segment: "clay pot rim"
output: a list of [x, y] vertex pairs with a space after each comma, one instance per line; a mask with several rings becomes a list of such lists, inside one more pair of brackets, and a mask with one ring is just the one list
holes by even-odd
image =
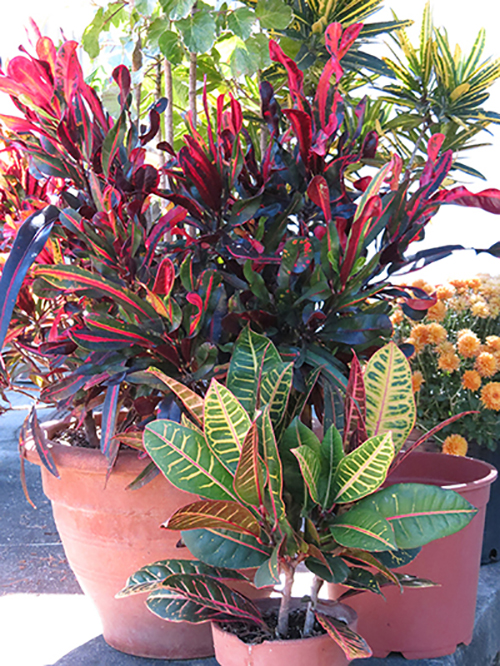
[[[460, 456], [445, 454], [438, 452], [415, 451], [410, 454], [409, 458], [416, 457], [423, 459], [428, 458], [430, 460], [439, 458], [441, 460], [448, 459], [456, 461], [469, 461], [478, 467], [482, 467], [485, 473], [476, 480], [456, 483], [445, 482], [439, 485], [444, 489], [458, 491], [467, 488], [472, 488], [479, 489], [492, 484], [496, 479], [498, 475], [498, 471], [494, 466], [487, 462], [479, 459], [466, 456]], [[429, 469], [432, 469], [432, 463], [429, 461]], [[401, 483], [402, 481], [395, 481], [395, 483]]]
[[[102, 474], [108, 471], [108, 461], [99, 449], [74, 446], [60, 444], [50, 439], [58, 432], [64, 429], [63, 422], [58, 420], [43, 422], [41, 426], [49, 440], [50, 447], [56, 466], [68, 469], [76, 469], [90, 473]], [[131, 449], [120, 450], [113, 470], [113, 474], [119, 473], [122, 469], [140, 474], [149, 462], [149, 458], [139, 458], [139, 452]], [[39, 455], [32, 439], [28, 437], [25, 448], [26, 459], [33, 464], [42, 465]]]

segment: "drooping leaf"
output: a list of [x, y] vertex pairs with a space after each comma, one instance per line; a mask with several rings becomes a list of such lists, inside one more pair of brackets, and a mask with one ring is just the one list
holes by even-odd
[[339, 646], [349, 660], [369, 657], [372, 655], [372, 651], [364, 639], [358, 634], [349, 628], [347, 624], [329, 615], [316, 611], [315, 614], [317, 619], [329, 635]]
[[182, 537], [185, 544], [194, 557], [212, 566], [234, 569], [242, 569], [258, 567], [269, 558], [272, 552], [271, 548], [261, 543], [254, 537], [244, 534], [220, 530], [206, 529], [182, 531]]
[[416, 410], [411, 381], [411, 368], [402, 351], [392, 342], [376, 352], [369, 360], [364, 375], [364, 379], [366, 394], [366, 429], [369, 437], [386, 433], [391, 430], [396, 454], [401, 448], [415, 424]]
[[115, 462], [119, 447], [119, 440], [114, 439], [115, 425], [117, 413], [118, 399], [121, 386], [121, 382], [109, 385], [106, 390], [106, 394], [103, 406], [100, 445], [101, 452], [105, 455], [108, 461], [108, 469], [112, 468]]
[[377, 557], [387, 568], [394, 569], [406, 565], [413, 561], [422, 549], [420, 548], [409, 549], [403, 550], [399, 549], [395, 551], [386, 551], [377, 553]]
[[178, 622], [184, 621], [195, 623], [211, 620], [237, 619], [256, 624], [267, 630], [267, 626], [263, 620], [259, 610], [252, 602], [240, 593], [232, 589], [217, 579], [199, 574], [177, 574], [169, 577], [164, 581], [161, 588], [156, 589], [150, 593], [146, 602], [149, 609], [163, 619]]
[[394, 457], [394, 448], [391, 433], [389, 432], [384, 435], [379, 435], [372, 437], [342, 459], [338, 466], [333, 479], [333, 497], [335, 502], [344, 503], [356, 501], [372, 493], [380, 487], [384, 481], [391, 463]]
[[35, 407], [33, 406], [25, 419], [20, 436], [20, 445], [21, 443], [21, 436], [26, 437], [27, 433], [31, 434], [38, 454], [42, 463], [51, 474], [57, 478], [60, 478], [60, 476], [50, 448], [47, 444], [46, 438], [44, 430], [40, 426]]
[[371, 512], [376, 511], [391, 524], [395, 534], [396, 544], [399, 549], [411, 549], [420, 547], [431, 541], [454, 533], [467, 525], [477, 512], [476, 508], [456, 492], [435, 486], [415, 483], [405, 483], [390, 486], [362, 500], [357, 506], [360, 510], [365, 509]]
[[201, 500], [179, 508], [162, 526], [174, 530], [209, 529], [225, 529], [252, 535], [259, 538], [261, 530], [258, 521], [251, 512], [239, 503], [225, 500]]
[[218, 460], [209, 447], [202, 435], [173, 421], [156, 420], [145, 428], [144, 441], [145, 449], [169, 481], [178, 488], [200, 496], [206, 499], [219, 500], [235, 500], [232, 488], [232, 477]]
[[349, 566], [339, 557], [335, 557], [328, 553], [323, 553], [325, 561], [324, 562], [312, 557], [307, 558], [305, 562], [306, 567], [313, 573], [329, 583], [340, 583], [344, 582], [349, 574]]

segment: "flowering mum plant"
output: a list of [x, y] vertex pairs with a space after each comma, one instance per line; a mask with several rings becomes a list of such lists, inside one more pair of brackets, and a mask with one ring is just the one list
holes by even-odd
[[417, 425], [429, 430], [439, 422], [461, 412], [475, 411], [443, 429], [443, 452], [466, 455], [468, 439], [492, 449], [496, 449], [500, 422], [500, 312], [500, 278], [486, 275], [467, 280], [455, 279], [446, 284], [435, 287], [420, 280], [413, 284], [436, 296], [437, 302], [418, 323], [407, 319], [399, 306], [392, 315], [396, 340], [412, 344], [414, 351], [411, 362], [418, 411]]

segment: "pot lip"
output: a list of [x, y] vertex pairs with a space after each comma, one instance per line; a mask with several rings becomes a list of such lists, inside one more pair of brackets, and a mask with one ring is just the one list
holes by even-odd
[[458, 456], [446, 454], [439, 452], [413, 451], [408, 458], [416, 457], [432, 459], [436, 460], [438, 456], [441, 461], [448, 459], [451, 460], [469, 461], [477, 466], [481, 466], [485, 473], [477, 479], [472, 481], [453, 483], [448, 483], [438, 484], [444, 489], [458, 491], [467, 488], [479, 489], [492, 484], [496, 479], [498, 475], [498, 471], [494, 466], [487, 462], [476, 458], [465, 456]]
[[[67, 469], [76, 469], [90, 473], [106, 474], [108, 469], [108, 461], [101, 451], [97, 449], [60, 444], [50, 439], [59, 430], [64, 429], [60, 420], [42, 422], [41, 426], [49, 439], [50, 449], [57, 467]], [[122, 469], [132, 470], [139, 475], [150, 461], [146, 458], [140, 459], [136, 450], [120, 450], [113, 471], [114, 475]], [[28, 461], [43, 467], [34, 443], [30, 436], [25, 443], [25, 456]]]
[[[300, 645], [307, 641], [333, 640], [327, 632], [313, 636], [287, 640], [281, 639], [265, 640], [258, 644], [246, 643], [240, 639], [238, 635], [227, 631], [222, 628], [219, 623], [211, 621], [212, 631], [222, 635], [231, 637], [236, 640], [255, 649], [265, 645], [284, 645], [289, 646]], [[337, 618], [343, 620], [351, 629], [356, 625], [358, 617], [356, 611], [349, 606], [345, 604], [322, 599], [318, 601], [318, 605], [325, 614], [334, 607], [342, 609], [343, 618]], [[279, 606], [280, 598], [271, 597], [271, 598], [257, 600], [256, 604], [265, 610]], [[292, 598], [291, 603], [292, 609], [305, 606], [300, 598]]]

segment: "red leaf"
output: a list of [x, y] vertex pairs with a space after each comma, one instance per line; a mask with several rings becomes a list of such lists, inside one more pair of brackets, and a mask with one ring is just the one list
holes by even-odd
[[194, 314], [191, 317], [189, 336], [193, 335], [200, 321], [201, 317], [203, 313], [203, 303], [202, 299], [199, 294], [192, 292], [186, 296], [188, 302], [195, 306], [196, 310]]
[[477, 207], [494, 214], [500, 214], [500, 190], [493, 188], [486, 189], [476, 194], [472, 193], [462, 186], [459, 186], [449, 191], [440, 193], [436, 199], [443, 203], [451, 203], [468, 207]]
[[59, 49], [57, 54], [54, 71], [55, 77], [55, 87], [63, 92], [64, 97], [68, 105], [70, 105], [76, 92], [86, 87], [81, 66], [76, 51], [79, 43], [75, 41], [65, 41]]
[[123, 65], [119, 65], [113, 70], [112, 75], [113, 78], [118, 85], [120, 89], [120, 98], [119, 98], [122, 111], [127, 101], [128, 96], [130, 92], [131, 82], [130, 72], [129, 72], [128, 68]]
[[325, 41], [325, 45], [330, 54], [337, 56], [339, 51], [339, 41], [341, 37], [342, 33], [342, 27], [340, 23], [334, 22], [327, 26], [324, 37]]
[[291, 121], [294, 133], [299, 143], [299, 149], [302, 160], [307, 169], [309, 165], [309, 157], [312, 141], [312, 128], [311, 117], [304, 111], [297, 109], [284, 109], [283, 112]]
[[363, 23], [357, 23], [349, 26], [343, 33], [341, 38], [340, 45], [338, 51], [338, 58], [341, 59], [343, 58], [359, 35], [363, 27]]
[[48, 63], [53, 74], [55, 71], [55, 65], [57, 54], [56, 49], [52, 41], [49, 37], [40, 37], [37, 42], [36, 46], [36, 50], [38, 58], [43, 61]]
[[428, 142], [427, 151], [428, 157], [432, 162], [436, 161], [437, 157], [445, 138], [445, 134], [438, 133], [431, 136]]
[[309, 184], [307, 191], [308, 195], [313, 202], [322, 209], [325, 220], [327, 224], [331, 221], [332, 217], [331, 217], [330, 196], [328, 185], [326, 179], [320, 175], [316, 175]]
[[344, 407], [344, 417], [345, 421], [344, 432], [344, 451], [349, 452], [349, 444], [352, 436], [357, 430], [359, 443], [365, 442], [367, 436], [365, 423], [366, 419], [366, 394], [361, 366], [355, 353], [353, 351], [353, 357], [351, 362], [349, 378]]
[[179, 163], [185, 174], [193, 182], [204, 202], [213, 210], [219, 211], [221, 205], [222, 185], [221, 179], [216, 167], [212, 164], [196, 141], [187, 135], [185, 139], [188, 145], [181, 148], [178, 155]]
[[289, 83], [290, 92], [293, 99], [301, 105], [298, 98], [303, 96], [303, 80], [304, 76], [302, 71], [298, 67], [294, 61], [284, 54], [280, 46], [274, 40], [270, 40], [269, 47], [270, 59], [275, 62], [278, 62], [284, 66], [287, 72]]
[[173, 286], [175, 278], [175, 268], [170, 258], [166, 257], [162, 261], [158, 269], [153, 288], [153, 293], [165, 296], [169, 296]]
[[354, 222], [349, 235], [347, 251], [342, 264], [340, 275], [341, 283], [345, 284], [350, 274], [358, 255], [359, 245], [361, 238], [366, 236], [371, 225], [370, 220], [374, 218], [376, 222], [380, 217], [383, 211], [381, 198], [377, 195], [370, 198], [364, 207], [362, 215]]

